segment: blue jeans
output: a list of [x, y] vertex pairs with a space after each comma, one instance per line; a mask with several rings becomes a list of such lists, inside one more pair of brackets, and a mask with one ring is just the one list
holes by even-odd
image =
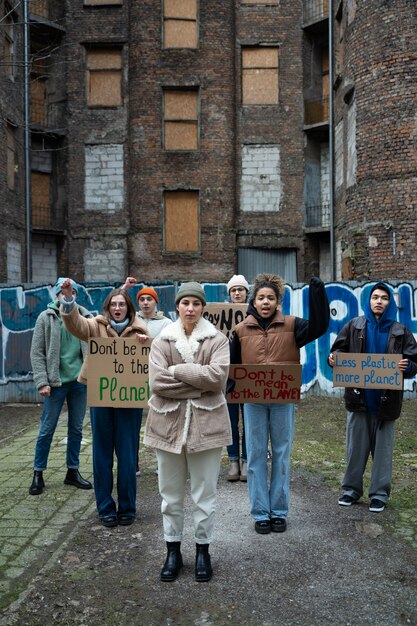
[[[248, 458], [247, 477], [251, 514], [255, 521], [267, 520], [273, 517], [287, 518], [289, 506], [290, 474], [290, 457], [294, 428], [294, 404], [245, 404], [244, 415]], [[272, 455], [270, 484], [268, 487], [268, 465], [267, 461], [268, 437], [270, 437]]]
[[[228, 408], [232, 433], [232, 444], [227, 447], [229, 461], [237, 461], [241, 458], [242, 461], [246, 462], [247, 460], [245, 436], [245, 431], [243, 417], [243, 405], [235, 404], [227, 404]], [[241, 406], [242, 412], [242, 444], [241, 442], [242, 451], [240, 455], [240, 445], [239, 422], [239, 410]]]
[[[111, 515], [136, 515], [136, 463], [141, 415], [142, 411], [131, 408], [95, 407], [90, 409], [90, 415], [93, 439], [93, 460], [94, 488], [99, 518]], [[114, 452], [117, 457], [117, 482], [118, 504], [117, 510], [115, 501], [112, 496], [113, 486], [113, 474]]]
[[47, 462], [52, 441], [63, 405], [66, 399], [68, 410], [68, 425], [67, 440], [66, 463], [68, 468], [75, 469], [79, 468], [79, 455], [82, 437], [82, 428], [86, 407], [87, 389], [85, 385], [75, 381], [64, 384], [60, 387], [52, 387], [50, 396], [45, 397], [41, 419], [41, 425], [36, 444], [35, 452], [34, 467], [34, 471], [44, 471], [47, 467]]

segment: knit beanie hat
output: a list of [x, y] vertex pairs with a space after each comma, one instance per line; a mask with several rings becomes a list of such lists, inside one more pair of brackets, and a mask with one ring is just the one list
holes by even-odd
[[144, 287], [138, 292], [136, 296], [136, 300], [139, 301], [140, 296], [146, 295], [150, 295], [158, 304], [158, 296], [156, 292], [153, 288], [149, 287]]
[[[59, 277], [55, 285], [55, 294], [58, 295], [62, 290], [62, 284], [66, 278], [64, 277]], [[70, 280], [72, 287], [77, 293], [78, 295], [79, 288], [76, 282], [71, 279]]]
[[248, 292], [249, 290], [249, 285], [246, 279], [243, 275], [234, 275], [229, 281], [227, 284], [227, 292], [230, 293], [231, 288], [234, 287], [244, 287]]
[[206, 296], [204, 290], [200, 284], [196, 282], [188, 282], [186, 283], [182, 283], [176, 295], [175, 304], [178, 304], [180, 300], [184, 297], [191, 296], [198, 298], [205, 306], [206, 304]]

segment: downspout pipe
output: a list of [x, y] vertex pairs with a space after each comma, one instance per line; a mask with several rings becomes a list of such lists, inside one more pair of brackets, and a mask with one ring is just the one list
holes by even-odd
[[26, 230], [26, 282], [30, 283], [32, 278], [31, 237], [31, 203], [30, 168], [30, 34], [28, 0], [24, 0], [23, 5], [24, 29], [23, 33], [24, 37], [24, 47], [23, 51], [24, 55], [24, 152], [24, 165], [25, 177], [24, 182]]
[[335, 282], [335, 256], [334, 233], [334, 113], [333, 85], [334, 83], [334, 49], [333, 42], [334, 38], [333, 33], [333, 0], [328, 0], [328, 11], [329, 9], [328, 22], [329, 54], [329, 145], [329, 184], [330, 238], [330, 271], [331, 281]]

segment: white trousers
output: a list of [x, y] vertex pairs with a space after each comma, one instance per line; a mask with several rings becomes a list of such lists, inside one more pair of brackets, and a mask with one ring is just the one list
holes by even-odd
[[163, 517], [164, 539], [168, 542], [174, 542], [181, 541], [183, 536], [184, 516], [184, 501], [186, 489], [187, 474], [190, 474], [191, 498], [194, 505], [192, 514], [195, 538], [195, 542], [201, 544], [209, 544], [212, 540], [214, 524], [215, 503], [222, 448], [218, 448], [190, 454], [184, 447], [179, 455], [157, 449], [159, 491], [162, 498], [161, 510]]

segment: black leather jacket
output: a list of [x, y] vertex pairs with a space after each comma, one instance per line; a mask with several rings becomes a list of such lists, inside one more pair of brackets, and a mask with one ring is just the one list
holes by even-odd
[[[394, 321], [389, 331], [386, 354], [402, 354], [404, 358], [408, 358], [411, 364], [411, 370], [403, 375], [406, 379], [416, 376], [417, 371], [417, 344], [411, 331], [406, 326]], [[331, 348], [331, 352], [343, 352], [360, 353], [365, 351], [366, 321], [365, 316], [359, 316], [349, 321], [340, 331]], [[403, 390], [382, 390], [379, 417], [381, 421], [395, 420], [400, 416], [403, 397]], [[345, 403], [347, 411], [358, 412], [366, 412], [365, 394], [363, 389], [347, 388], [345, 390]]]

